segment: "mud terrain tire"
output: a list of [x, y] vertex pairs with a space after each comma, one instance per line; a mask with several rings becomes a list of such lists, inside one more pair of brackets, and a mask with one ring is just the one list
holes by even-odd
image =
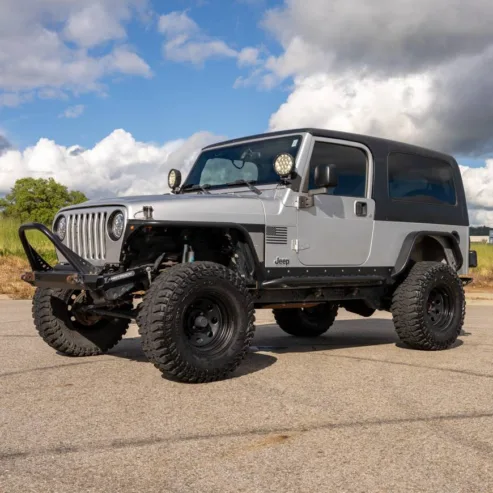
[[163, 374], [166, 378], [188, 383], [200, 383], [220, 380], [224, 379], [236, 369], [246, 355], [255, 332], [254, 319], [254, 304], [242, 278], [235, 272], [219, 264], [205, 261], [199, 261], [171, 267], [157, 277], [144, 297], [137, 321], [142, 339], [142, 347], [148, 358]]
[[81, 293], [68, 290], [45, 288], [37, 288], [33, 300], [32, 311], [35, 327], [45, 342], [54, 349], [66, 355], [78, 357], [98, 355], [105, 353], [119, 342], [128, 329], [129, 321], [121, 318], [106, 319], [102, 318], [82, 321], [74, 319], [70, 309]]
[[418, 262], [412, 268], [407, 277], [394, 292], [391, 310], [396, 331], [402, 342], [415, 349], [428, 350], [440, 350], [447, 349], [455, 343], [463, 325], [465, 314], [465, 297], [462, 283], [456, 272], [447, 264], [436, 262]]

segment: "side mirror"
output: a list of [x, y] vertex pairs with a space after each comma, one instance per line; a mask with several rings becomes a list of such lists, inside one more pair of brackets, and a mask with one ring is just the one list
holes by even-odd
[[338, 182], [336, 171], [334, 165], [317, 165], [314, 171], [314, 183], [317, 188], [333, 188], [337, 186]]

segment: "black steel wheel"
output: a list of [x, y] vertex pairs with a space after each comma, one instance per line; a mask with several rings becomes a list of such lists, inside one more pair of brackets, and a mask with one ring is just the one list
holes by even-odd
[[244, 358], [254, 334], [254, 308], [252, 299], [241, 277], [233, 271], [219, 264], [201, 261], [192, 263], [181, 264], [168, 269], [156, 278], [144, 298], [137, 321], [142, 338], [142, 346], [149, 360], [168, 378], [185, 382], [206, 382], [224, 379], [239, 365]]
[[446, 284], [441, 284], [433, 288], [428, 295], [427, 306], [427, 314], [426, 312], [427, 321], [436, 330], [441, 332], [446, 331], [454, 317], [457, 308], [455, 303], [453, 290]]
[[45, 342], [52, 347], [62, 353], [71, 356], [87, 356], [103, 354], [116, 345], [127, 331], [130, 321], [119, 318], [104, 318], [84, 312], [77, 309], [89, 302], [87, 293], [81, 291], [45, 288], [37, 288], [33, 300], [33, 306], [32, 310], [35, 327]]
[[455, 343], [463, 325], [465, 314], [465, 297], [462, 283], [456, 272], [447, 264], [436, 262], [420, 262], [415, 264], [404, 281], [399, 285], [394, 294], [391, 309], [396, 330], [401, 340], [408, 345], [414, 348], [426, 350], [440, 350], [448, 348]]
[[313, 307], [301, 308], [274, 309], [273, 312], [276, 322], [282, 330], [291, 335], [299, 337], [318, 337], [327, 331], [333, 324], [336, 318], [338, 310], [338, 305], [330, 303], [323, 303]]
[[184, 327], [185, 333], [190, 343], [196, 350], [211, 353], [219, 352], [230, 343], [234, 330], [231, 311], [215, 292], [207, 295], [200, 295], [196, 298], [192, 300], [185, 313]]

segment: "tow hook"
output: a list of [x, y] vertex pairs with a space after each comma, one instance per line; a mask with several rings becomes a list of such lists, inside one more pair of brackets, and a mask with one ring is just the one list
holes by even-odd
[[83, 284], [83, 280], [79, 274], [69, 274], [66, 279], [67, 283], [75, 285], [78, 284]]
[[28, 283], [30, 283], [34, 282], [35, 278], [35, 276], [34, 272], [27, 272], [23, 274], [22, 273], [21, 278], [22, 280]]

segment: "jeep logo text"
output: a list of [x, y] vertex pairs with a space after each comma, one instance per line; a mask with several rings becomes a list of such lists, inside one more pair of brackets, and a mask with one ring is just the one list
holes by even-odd
[[274, 261], [274, 264], [279, 265], [289, 265], [290, 262], [289, 259], [285, 258], [276, 257]]

